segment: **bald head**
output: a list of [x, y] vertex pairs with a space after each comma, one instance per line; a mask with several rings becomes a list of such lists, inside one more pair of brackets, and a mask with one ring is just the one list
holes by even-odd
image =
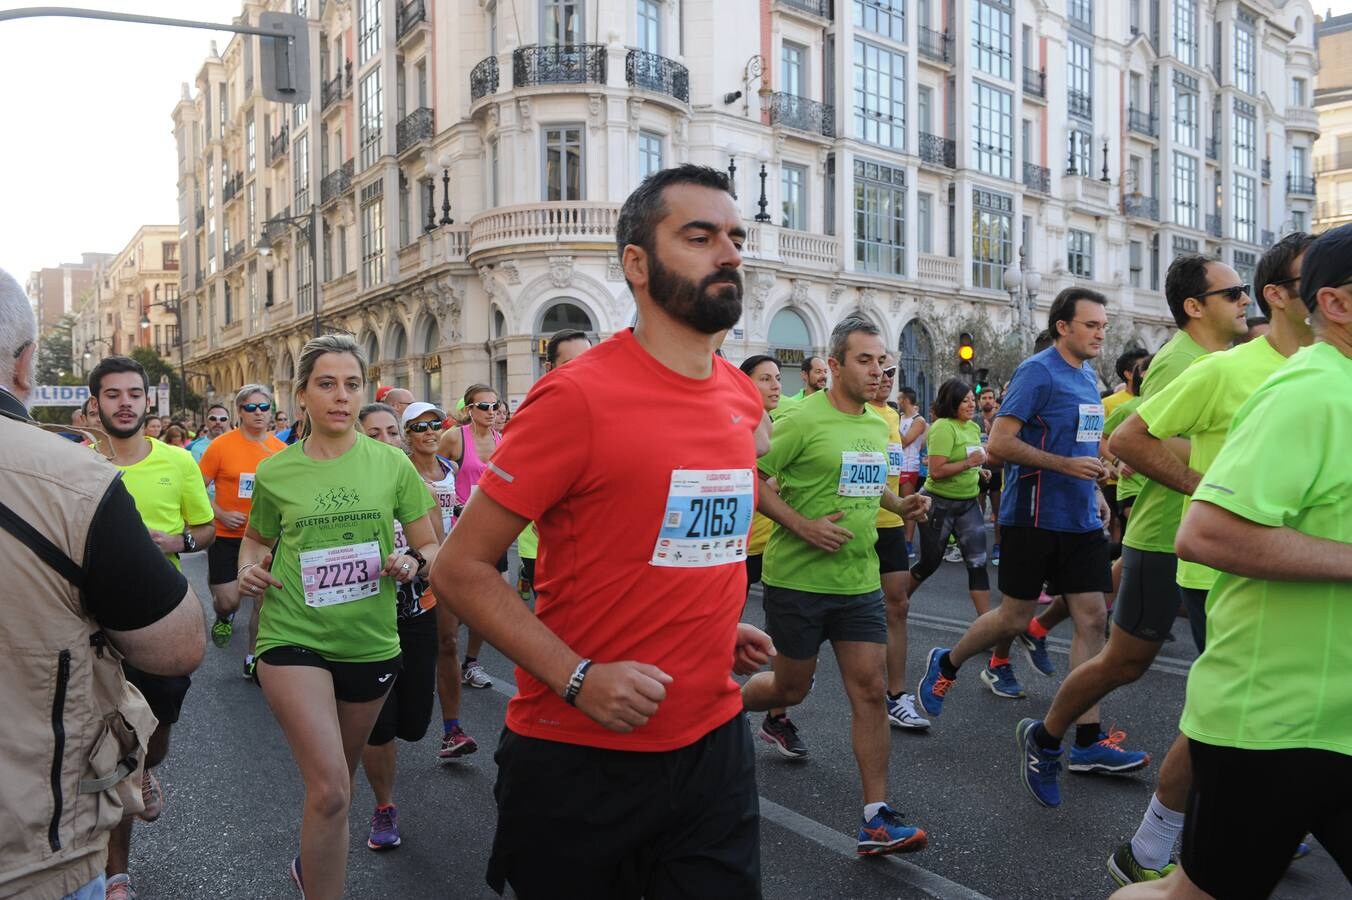
[[414, 397], [410, 390], [399, 388], [394, 388], [386, 393], [383, 401], [394, 409], [396, 413], [396, 418], [401, 417], [405, 409], [414, 402]]
[[0, 385], [11, 391], [20, 401], [26, 403], [32, 388], [33, 366], [36, 351], [37, 323], [32, 304], [17, 281], [6, 271], [0, 269]]

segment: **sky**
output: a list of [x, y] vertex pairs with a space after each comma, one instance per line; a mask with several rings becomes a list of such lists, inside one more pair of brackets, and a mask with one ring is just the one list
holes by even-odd
[[[142, 224], [176, 224], [176, 153], [170, 117], [183, 81], [193, 82], [214, 38], [222, 51], [230, 37], [229, 33], [67, 18], [0, 21], [0, 196], [0, 266], [23, 283], [31, 270], [79, 259], [82, 251], [117, 253]], [[241, 0], [70, 0], [80, 7], [228, 23], [242, 8]], [[1316, 12], [1352, 13], [1352, 0], [1313, 0]], [[0, 1], [0, 11], [39, 3]]]

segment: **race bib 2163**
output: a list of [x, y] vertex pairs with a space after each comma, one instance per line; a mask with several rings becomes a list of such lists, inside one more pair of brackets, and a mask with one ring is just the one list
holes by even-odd
[[755, 475], [752, 469], [729, 469], [725, 470], [673, 470], [658, 537], [650, 563], [655, 566], [690, 568], [716, 566], [745, 560], [750, 523], [755, 504]]

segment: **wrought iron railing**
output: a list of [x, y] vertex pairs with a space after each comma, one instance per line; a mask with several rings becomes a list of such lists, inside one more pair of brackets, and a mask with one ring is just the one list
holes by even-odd
[[830, 0], [778, 0], [785, 6], [796, 9], [825, 18], [830, 18]]
[[1023, 85], [1025, 93], [1045, 98], [1046, 94], [1046, 74], [1045, 69], [1036, 69], [1023, 67]]
[[1261, 175], [1262, 179], [1270, 181], [1271, 179], [1271, 162], [1270, 158], [1264, 158], [1261, 162]]
[[354, 160], [348, 159], [341, 167], [330, 172], [322, 178], [320, 189], [321, 205], [326, 205], [332, 201], [337, 199], [352, 189], [352, 180], [354, 172]]
[[289, 224], [282, 220], [290, 217], [290, 207], [285, 207], [276, 216], [265, 221], [263, 228], [264, 234], [271, 243], [275, 243], [286, 236]]
[[268, 150], [268, 164], [273, 165], [285, 157], [289, 147], [289, 132], [287, 126], [284, 125], [278, 133], [270, 138]]
[[195, 227], [199, 229], [205, 226], [205, 210], [201, 207], [197, 207], [195, 211]]
[[243, 172], [236, 172], [231, 176], [225, 178], [222, 184], [222, 192], [223, 202], [227, 203], [233, 200], [240, 192], [243, 186]]
[[1044, 194], [1050, 194], [1051, 181], [1049, 168], [1032, 163], [1025, 162], [1023, 166], [1023, 183], [1027, 189]]
[[1129, 194], [1123, 198], [1123, 214], [1132, 217], [1159, 221], [1159, 206], [1157, 198]]
[[918, 32], [919, 46], [919, 51], [921, 55], [934, 60], [946, 63], [951, 61], [951, 37], [945, 32], [940, 32], [921, 25]]
[[1071, 89], [1067, 91], [1068, 110], [1071, 115], [1086, 119], [1092, 119], [1093, 101], [1090, 95], [1081, 91]]
[[224, 258], [224, 267], [228, 269], [242, 261], [245, 247], [244, 241], [239, 241], [232, 246], [225, 249]]
[[605, 44], [573, 44], [569, 45], [532, 45], [516, 49], [513, 53], [513, 84], [517, 88], [535, 85], [569, 83], [590, 84], [605, 84], [607, 76], [606, 49]]
[[1315, 178], [1310, 176], [1287, 175], [1287, 193], [1292, 194], [1313, 195], [1316, 193]]
[[642, 50], [630, 49], [626, 55], [625, 68], [626, 82], [633, 87], [637, 87], [671, 96], [683, 102], [689, 102], [689, 72], [686, 67], [668, 58]]
[[321, 110], [326, 109], [344, 96], [351, 87], [353, 76], [352, 63], [351, 59], [346, 59], [343, 70], [333, 78], [324, 82], [321, 88]]
[[1220, 155], [1220, 139], [1216, 137], [1207, 138], [1205, 152], [1208, 159], [1219, 161]]
[[956, 168], [956, 145], [954, 140], [945, 138], [941, 136], [919, 132], [919, 154], [923, 162], [944, 166], [948, 168]]
[[396, 28], [397, 38], [402, 38], [411, 28], [427, 19], [425, 0], [411, 0], [400, 6], [396, 14]]
[[1207, 214], [1205, 217], [1205, 224], [1206, 232], [1211, 236], [1218, 239], [1223, 237], [1222, 215], [1217, 214]]
[[398, 123], [396, 131], [396, 139], [397, 153], [401, 153], [421, 142], [431, 140], [435, 134], [433, 112], [431, 108], [422, 107], [415, 110], [406, 116]]
[[483, 97], [497, 92], [499, 88], [499, 68], [497, 56], [490, 56], [480, 61], [472, 70], [470, 78], [471, 84], [471, 102], [477, 101]]
[[770, 121], [772, 125], [779, 125], [801, 131], [829, 137], [835, 137], [834, 107], [792, 94], [781, 92], [773, 92], [770, 98]]
[[1158, 127], [1157, 118], [1155, 114], [1129, 107], [1127, 125], [1129, 130], [1134, 132], [1152, 137], [1158, 137]]

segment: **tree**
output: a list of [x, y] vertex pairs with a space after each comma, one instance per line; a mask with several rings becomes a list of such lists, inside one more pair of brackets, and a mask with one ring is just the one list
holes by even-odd
[[1114, 369], [1115, 361], [1130, 348], [1146, 348], [1146, 343], [1134, 321], [1128, 318], [1114, 319], [1110, 313], [1110, 324], [1099, 356], [1095, 361], [1095, 367], [1104, 385], [1110, 389], [1116, 389], [1121, 381]]
[[78, 379], [74, 382], [64, 382], [59, 379], [70, 374], [72, 363], [72, 332], [74, 317], [69, 314], [65, 316], [42, 337], [39, 342], [35, 367], [36, 383], [44, 385], [79, 383]]
[[[166, 375], [170, 388], [170, 408], [174, 411], [184, 410], [183, 390], [184, 386], [179, 372], [172, 363], [161, 356], [150, 346], [140, 346], [133, 349], [130, 356], [145, 368], [152, 392]], [[203, 401], [201, 397], [189, 389], [187, 393], [187, 409], [197, 409]]]
[[936, 343], [935, 356], [937, 383], [956, 377], [958, 373], [957, 349], [961, 335], [965, 332], [972, 334], [975, 353], [973, 364], [974, 369], [988, 369], [990, 383], [1002, 390], [1023, 358], [1017, 333], [1003, 322], [998, 322], [986, 304], [959, 305], [949, 306], [943, 316], [932, 322]]

